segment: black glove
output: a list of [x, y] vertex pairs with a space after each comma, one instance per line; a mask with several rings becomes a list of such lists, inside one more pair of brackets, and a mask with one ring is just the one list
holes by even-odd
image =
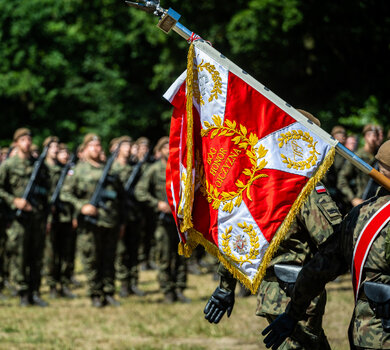
[[231, 314], [233, 309], [235, 300], [234, 291], [227, 291], [219, 287], [217, 287], [210, 298], [206, 305], [204, 309], [205, 318], [211, 323], [217, 324], [221, 319], [226, 311], [229, 318]]
[[296, 327], [297, 321], [287, 314], [283, 313], [276, 318], [268, 327], [263, 330], [262, 334], [263, 336], [267, 335], [264, 340], [267, 349], [272, 347], [272, 350], [276, 350], [292, 333]]

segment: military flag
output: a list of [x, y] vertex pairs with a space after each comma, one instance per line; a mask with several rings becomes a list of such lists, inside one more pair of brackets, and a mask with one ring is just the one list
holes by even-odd
[[305, 112], [299, 112], [222, 55], [203, 40], [195, 40], [190, 47], [186, 71], [177, 79], [164, 96], [174, 107], [171, 124], [170, 139], [170, 153], [167, 170], [167, 194], [180, 234], [179, 253], [189, 256], [194, 248], [200, 243], [210, 253], [215, 256], [249, 289], [255, 293], [264, 275], [267, 265], [286, 234], [300, 207], [332, 163], [337, 142], [305, 116]]

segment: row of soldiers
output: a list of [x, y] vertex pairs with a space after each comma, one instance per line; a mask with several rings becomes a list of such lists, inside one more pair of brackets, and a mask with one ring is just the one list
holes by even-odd
[[1, 288], [6, 277], [15, 285], [22, 306], [32, 305], [47, 306], [47, 302], [41, 298], [40, 291], [43, 270], [50, 288], [50, 295], [54, 297], [60, 295], [70, 298], [76, 297], [69, 288], [74, 269], [76, 238], [88, 284], [88, 293], [95, 308], [110, 305], [116, 306], [120, 304], [115, 298], [115, 282], [117, 278], [121, 283], [120, 295], [124, 297], [130, 294], [145, 295], [138, 287], [138, 275], [140, 236], [141, 229], [149, 232], [145, 239], [143, 256], [148, 256], [152, 238], [150, 232], [155, 233], [155, 256], [159, 266], [158, 280], [166, 302], [180, 301], [189, 302], [183, 293], [186, 286], [187, 270], [185, 260], [177, 255], [177, 233], [166, 197], [165, 184], [165, 170], [169, 152], [169, 138], [164, 136], [156, 143], [153, 162], [148, 151], [149, 146], [147, 138], [142, 138], [135, 144], [138, 152], [134, 152], [133, 142], [129, 136], [122, 136], [111, 141], [110, 148], [111, 153], [108, 157], [104, 154], [99, 136], [95, 134], [87, 134], [73, 158], [64, 144], [60, 143], [58, 137], [49, 137], [44, 141], [42, 154], [32, 156], [32, 135], [28, 128], [20, 128], [14, 132], [13, 146], [0, 166], [0, 195], [1, 205], [0, 246]]

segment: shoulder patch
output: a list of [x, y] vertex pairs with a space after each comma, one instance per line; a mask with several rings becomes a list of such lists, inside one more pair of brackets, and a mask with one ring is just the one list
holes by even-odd
[[336, 205], [331, 199], [330, 197], [326, 196], [322, 196], [318, 203], [318, 207], [319, 207], [321, 211], [331, 224], [334, 225], [340, 223], [342, 219], [342, 216], [339, 211]]
[[325, 187], [322, 185], [317, 185], [315, 188], [315, 189], [318, 194], [325, 193], [327, 192]]
[[69, 169], [67, 173], [68, 176], [72, 176], [74, 174], [74, 170], [73, 169]]

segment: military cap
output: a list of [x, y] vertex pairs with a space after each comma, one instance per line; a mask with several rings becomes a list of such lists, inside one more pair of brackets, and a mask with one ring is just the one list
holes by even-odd
[[132, 143], [132, 141], [133, 141], [131, 137], [127, 135], [124, 135], [118, 138], [118, 143], [123, 142], [127, 142]]
[[306, 111], [301, 109], [297, 109], [297, 111], [298, 111], [302, 114], [307, 118], [313, 122], [318, 126], [321, 126], [321, 124], [319, 120], [320, 119], [318, 119], [310, 113]]
[[384, 142], [379, 149], [375, 157], [375, 158], [383, 164], [390, 167], [390, 140]]
[[113, 138], [110, 142], [109, 144], [109, 148], [111, 151], [114, 147], [114, 145], [116, 149], [116, 146], [119, 142], [119, 137], [115, 137], [117, 138]]
[[89, 142], [94, 141], [100, 141], [100, 139], [98, 135], [94, 133], [89, 133], [85, 135], [83, 141], [83, 146], [85, 147]]
[[335, 126], [334, 126], [331, 131], [331, 135], [333, 136], [340, 133], [342, 134], [346, 134], [346, 132], [345, 128], [339, 125]]
[[59, 151], [68, 150], [68, 146], [64, 143], [59, 143], [58, 148], [59, 146]]
[[160, 138], [157, 143], [154, 149], [156, 150], [154, 151], [160, 151], [163, 147], [165, 144], [169, 143], [169, 137], [165, 136], [161, 138]]
[[150, 140], [148, 138], [144, 137], [141, 137], [137, 139], [136, 142], [137, 145], [144, 144], [148, 144], [146, 145], [150, 146]]
[[16, 142], [20, 137], [25, 136], [30, 136], [32, 135], [30, 129], [26, 128], [20, 128], [16, 130], [13, 137], [13, 141]]
[[378, 127], [376, 125], [370, 124], [366, 124], [368, 125], [365, 125], [362, 132], [364, 136], [367, 132], [372, 131], [376, 132], [378, 131]]
[[56, 136], [50, 136], [46, 138], [43, 143], [43, 147], [46, 147], [50, 142], [54, 142], [58, 143], [59, 142], [59, 138]]

